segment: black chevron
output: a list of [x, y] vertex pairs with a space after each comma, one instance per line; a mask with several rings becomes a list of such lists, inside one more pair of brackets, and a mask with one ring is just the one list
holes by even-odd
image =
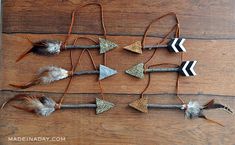
[[167, 46], [169, 51], [172, 52], [177, 52], [175, 53], [182, 52], [186, 52], [186, 50], [183, 45], [183, 44], [185, 40], [184, 38], [173, 38], [175, 39], [171, 39], [167, 45], [169, 46]]
[[197, 61], [183, 61], [185, 62], [181, 62], [183, 63], [181, 64], [179, 72], [184, 76], [195, 76], [196, 74], [194, 70], [194, 66], [196, 65]]

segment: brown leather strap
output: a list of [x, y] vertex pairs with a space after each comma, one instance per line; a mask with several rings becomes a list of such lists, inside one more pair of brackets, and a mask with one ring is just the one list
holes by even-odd
[[[175, 36], [173, 37], [179, 37], [180, 35], [180, 26], [179, 21], [177, 15], [173, 12], [171, 12], [164, 15], [153, 20], [147, 27], [143, 36], [142, 41], [142, 49], [145, 45], [145, 41], [146, 41], [147, 34], [149, 31], [152, 25], [162, 19], [168, 16], [174, 16], [175, 18], [176, 23], [171, 29], [169, 32], [167, 32], [161, 40], [162, 41], [157, 42], [157, 46], [158, 44], [162, 44], [168, 38], [171, 33], [175, 30]], [[145, 61], [144, 65], [144, 69], [158, 66], [165, 65], [171, 65], [180, 66], [176, 64], [163, 63], [161, 64], [156, 64], [148, 66], [147, 65], [154, 57], [156, 53], [157, 49], [155, 49], [153, 53], [147, 61]], [[151, 73], [148, 73], [148, 78], [146, 86], [142, 92], [141, 93], [141, 97], [143, 97], [145, 92], [146, 92], [150, 85], [151, 79]], [[176, 87], [176, 95], [179, 100], [184, 104], [184, 102], [182, 98], [178, 95], [179, 89], [179, 79], [180, 75], [177, 76]], [[183, 58], [183, 54], [181, 52], [180, 59], [180, 63], [181, 63]]]

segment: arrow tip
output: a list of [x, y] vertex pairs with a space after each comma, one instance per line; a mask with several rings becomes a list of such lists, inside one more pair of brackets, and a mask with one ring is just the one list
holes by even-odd
[[101, 80], [113, 75], [117, 74], [117, 71], [103, 65], [100, 65], [99, 70], [100, 74], [99, 72], [99, 80]]
[[124, 49], [125, 49], [132, 52], [140, 54], [142, 54], [142, 48], [141, 41], [137, 41], [132, 44], [124, 47]]
[[135, 101], [130, 103], [129, 106], [141, 112], [146, 113], [148, 112], [147, 104], [148, 102], [148, 98], [147, 97], [143, 97], [137, 100], [135, 100]]
[[101, 38], [99, 38], [99, 41], [100, 45], [99, 43], [100, 47], [100, 53], [104, 53], [117, 47], [119, 46], [115, 43], [113, 42], [112, 42], [109, 40]]
[[102, 100], [98, 98], [96, 98], [96, 103], [97, 107], [96, 110], [96, 114], [100, 114], [104, 112], [109, 110], [115, 106], [113, 103], [103, 100]]
[[144, 78], [144, 64], [142, 63], [140, 63], [127, 70], [125, 72], [128, 74], [138, 78]]

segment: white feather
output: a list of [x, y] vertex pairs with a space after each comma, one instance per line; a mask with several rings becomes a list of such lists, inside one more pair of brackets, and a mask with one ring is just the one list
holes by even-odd
[[60, 53], [61, 44], [63, 44], [61, 42], [57, 43], [47, 42], [47, 49], [49, 53], [56, 53], [56, 54]]
[[55, 110], [55, 108], [56, 102], [50, 98], [46, 97], [43, 97], [44, 102], [43, 100], [43, 102], [41, 101], [37, 98], [29, 98], [28, 102], [27, 100], [26, 102], [27, 108], [31, 110], [35, 110], [33, 111], [38, 115], [43, 116], [47, 116], [54, 112]]
[[203, 107], [196, 101], [190, 101], [187, 105], [185, 112], [185, 115], [187, 118], [191, 118], [189, 119], [194, 118], [199, 116], [203, 113], [202, 112]]
[[[62, 68], [57, 67], [53, 66], [49, 66], [41, 68], [38, 72], [38, 74], [40, 77], [40, 83], [43, 84], [48, 84], [55, 81], [67, 78], [69, 76], [68, 71]], [[44, 73], [46, 74], [43, 74]]]

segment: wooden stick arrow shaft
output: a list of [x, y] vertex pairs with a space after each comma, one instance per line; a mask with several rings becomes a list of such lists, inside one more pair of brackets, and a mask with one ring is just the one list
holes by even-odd
[[76, 72], [72, 75], [79, 75], [92, 74], [99, 74], [99, 71], [97, 70], [86, 70], [82, 71]]
[[95, 108], [98, 106], [95, 104], [62, 104], [61, 107], [61, 109], [74, 109], [87, 108]]
[[61, 109], [73, 109], [88, 108], [95, 108], [96, 110], [96, 114], [99, 114], [109, 110], [113, 107], [114, 107], [114, 104], [98, 98], [96, 98], [96, 103], [94, 104], [63, 104], [61, 105]]
[[148, 108], [152, 108], [165, 109], [180, 109], [184, 106], [180, 105], [170, 105], [156, 104], [148, 104], [147, 106]]
[[150, 46], [145, 46], [142, 48], [146, 49], [150, 49], [163, 48], [167, 48], [169, 46], [167, 45], [154, 45], [152, 46], [148, 45]]
[[64, 47], [66, 48], [64, 49], [91, 49], [100, 48], [100, 45], [68, 45]]
[[149, 69], [147, 69], [144, 71], [148, 73], [155, 72], [177, 72], [181, 69], [177, 68], [153, 68]]

